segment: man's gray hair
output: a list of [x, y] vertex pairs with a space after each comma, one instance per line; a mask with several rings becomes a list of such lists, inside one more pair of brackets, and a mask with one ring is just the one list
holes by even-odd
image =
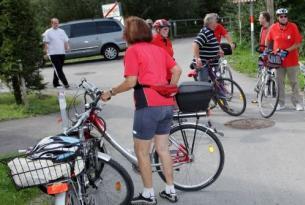
[[216, 21], [217, 21], [217, 16], [219, 16], [215, 13], [208, 13], [204, 18], [204, 26], [208, 26], [211, 22]]

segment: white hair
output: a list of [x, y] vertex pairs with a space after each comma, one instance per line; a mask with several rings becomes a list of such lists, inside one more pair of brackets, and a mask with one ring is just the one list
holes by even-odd
[[204, 25], [207, 26], [212, 22], [214, 21], [217, 22], [217, 14], [215, 13], [208, 13], [204, 18]]

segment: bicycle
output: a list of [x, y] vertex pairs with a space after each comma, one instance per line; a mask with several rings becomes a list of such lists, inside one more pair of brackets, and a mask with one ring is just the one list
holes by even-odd
[[[98, 110], [97, 105], [101, 92], [97, 93], [98, 98], [86, 106], [86, 111], [81, 115], [77, 116], [78, 120], [73, 126], [69, 128], [62, 134], [56, 136], [44, 138], [35, 146], [26, 150], [22, 156], [2, 160], [2, 163], [7, 164], [10, 170], [9, 174], [17, 189], [21, 189], [30, 187], [37, 186], [46, 193], [54, 196], [55, 205], [87, 205], [110, 204], [115, 204], [128, 205], [133, 196], [134, 189], [133, 183], [128, 173], [122, 166], [107, 155], [101, 138], [95, 136], [90, 133], [90, 124], [87, 122], [93, 117], [97, 117], [94, 112]], [[103, 121], [99, 119], [98, 123], [101, 132], [105, 132], [105, 125]]]
[[[172, 125], [169, 138], [169, 147], [172, 159], [173, 159], [174, 177], [175, 179], [174, 184], [177, 189], [187, 191], [193, 191], [202, 189], [212, 184], [218, 178], [222, 171], [224, 164], [224, 151], [221, 143], [216, 134], [223, 135], [214, 128], [213, 129], [210, 120], [207, 125], [199, 124], [199, 117], [207, 116], [207, 112], [191, 113], [186, 114], [178, 112], [174, 116], [174, 118], [177, 123]], [[91, 128], [99, 133], [101, 138], [116, 150], [131, 163], [133, 169], [137, 174], [139, 171], [137, 159], [134, 154], [123, 147], [105, 130], [100, 126], [104, 124], [104, 120], [99, 116], [96, 108], [91, 108], [95, 111], [90, 112], [90, 117], [86, 118]], [[95, 101], [100, 97], [95, 94], [99, 91], [94, 85], [83, 79], [81, 86], [85, 91], [84, 96], [84, 100]], [[162, 180], [165, 180], [162, 170], [162, 166], [155, 148], [153, 147], [150, 155], [152, 171], [158, 173]], [[188, 117], [198, 118], [197, 119], [196, 123], [184, 122], [180, 119]], [[84, 116], [84, 113], [79, 115]]]
[[[262, 117], [266, 118], [270, 118], [274, 113], [276, 110], [279, 100], [279, 90], [275, 74], [275, 70], [281, 65], [281, 57], [277, 54], [273, 54], [270, 49], [267, 53], [267, 57], [265, 58], [261, 56], [259, 58], [258, 75], [258, 79], [254, 90], [257, 94], [258, 103], [259, 111]], [[273, 57], [277, 59], [278, 62], [272, 64], [269, 62]]]
[[211, 62], [217, 58], [213, 58], [203, 63], [203, 68], [197, 68], [194, 64], [190, 64], [192, 69], [188, 74], [189, 77], [193, 77], [195, 81], [198, 81], [198, 74], [201, 69], [207, 69], [209, 78], [214, 88], [214, 93], [212, 99], [215, 105], [211, 104], [210, 109], [213, 109], [218, 104], [222, 110], [228, 114], [233, 116], [237, 116], [242, 115], [246, 108], [246, 98], [244, 93], [242, 89], [234, 80], [227, 78], [222, 78], [220, 72], [216, 68], [211, 66]]

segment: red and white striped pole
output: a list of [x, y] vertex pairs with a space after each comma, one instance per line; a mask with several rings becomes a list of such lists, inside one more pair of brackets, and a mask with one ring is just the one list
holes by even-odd
[[254, 54], [254, 23], [253, 8], [253, 1], [251, 1], [250, 4], [250, 19], [251, 35], [251, 47], [252, 57]]

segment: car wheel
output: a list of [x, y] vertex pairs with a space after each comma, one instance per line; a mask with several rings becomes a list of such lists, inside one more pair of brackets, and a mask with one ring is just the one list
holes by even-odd
[[113, 60], [117, 58], [119, 54], [119, 52], [117, 48], [118, 47], [116, 47], [112, 45], [108, 45], [103, 49], [102, 53], [106, 60]]

